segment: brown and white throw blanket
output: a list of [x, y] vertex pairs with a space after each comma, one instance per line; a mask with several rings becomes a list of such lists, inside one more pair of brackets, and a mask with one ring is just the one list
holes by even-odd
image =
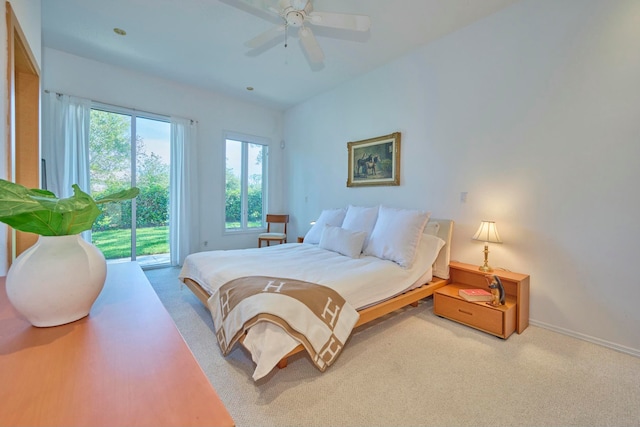
[[302, 344], [319, 370], [324, 371], [337, 358], [359, 317], [359, 313], [334, 290], [322, 285], [291, 279], [262, 276], [251, 276], [235, 279], [223, 285], [209, 298], [208, 303], [213, 318], [217, 339], [224, 355], [228, 354], [234, 345], [251, 326], [264, 321], [276, 324], [285, 330], [289, 335]]

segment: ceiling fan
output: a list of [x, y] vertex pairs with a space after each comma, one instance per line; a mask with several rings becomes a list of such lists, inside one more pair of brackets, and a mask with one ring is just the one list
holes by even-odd
[[249, 5], [276, 15], [282, 19], [283, 23], [262, 33], [245, 43], [245, 46], [256, 49], [285, 34], [285, 48], [287, 44], [287, 34], [290, 27], [298, 28], [298, 35], [310, 63], [322, 63], [324, 59], [324, 53], [311, 29], [307, 24], [317, 26], [364, 32], [370, 29], [370, 16], [349, 14], [315, 11], [311, 0], [279, 0], [277, 8], [270, 5], [268, 1], [262, 0], [243, 0]]

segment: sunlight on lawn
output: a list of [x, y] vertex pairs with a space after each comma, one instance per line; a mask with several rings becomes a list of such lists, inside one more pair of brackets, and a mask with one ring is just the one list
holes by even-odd
[[[102, 251], [106, 259], [112, 259], [129, 258], [131, 255], [131, 229], [117, 229], [119, 230], [100, 231], [92, 232], [92, 243]], [[159, 227], [139, 228], [136, 231], [137, 250], [136, 256], [162, 254], [169, 253], [169, 230], [168, 226]]]

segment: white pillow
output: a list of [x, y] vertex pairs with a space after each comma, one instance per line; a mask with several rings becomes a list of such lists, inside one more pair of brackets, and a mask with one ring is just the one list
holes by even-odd
[[445, 246], [446, 242], [442, 239], [434, 235], [424, 233], [421, 238], [418, 248], [416, 256], [416, 260], [421, 259], [425, 259], [427, 263], [431, 266], [433, 266], [442, 248]]
[[344, 229], [340, 227], [332, 226], [325, 226], [322, 233], [319, 245], [319, 247], [332, 251], [337, 252], [343, 255], [353, 258], [358, 258], [361, 254], [366, 234], [363, 232], [356, 232]]
[[346, 212], [342, 225], [342, 228], [353, 231], [361, 231], [366, 233], [366, 236], [364, 246], [367, 246], [369, 237], [375, 225], [378, 214], [378, 206], [372, 207], [362, 207], [349, 205]]
[[411, 268], [421, 236], [431, 213], [415, 210], [390, 208], [380, 205], [377, 221], [364, 250], [365, 255], [372, 255], [382, 259], [393, 261], [406, 268]]
[[424, 234], [428, 234], [430, 235], [437, 236], [439, 231], [440, 225], [440, 223], [435, 221], [428, 221], [424, 229]]
[[337, 226], [341, 226], [345, 217], [346, 211], [343, 207], [338, 209], [326, 209], [322, 211], [320, 216], [306, 234], [303, 240], [305, 243], [318, 244], [320, 241], [321, 235], [325, 225]]

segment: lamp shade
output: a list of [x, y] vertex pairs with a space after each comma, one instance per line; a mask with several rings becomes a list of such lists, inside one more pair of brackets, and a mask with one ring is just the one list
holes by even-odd
[[475, 234], [472, 239], [486, 242], [495, 243], [503, 243], [499, 235], [494, 221], [485, 221], [483, 220], [480, 225], [480, 226]]

